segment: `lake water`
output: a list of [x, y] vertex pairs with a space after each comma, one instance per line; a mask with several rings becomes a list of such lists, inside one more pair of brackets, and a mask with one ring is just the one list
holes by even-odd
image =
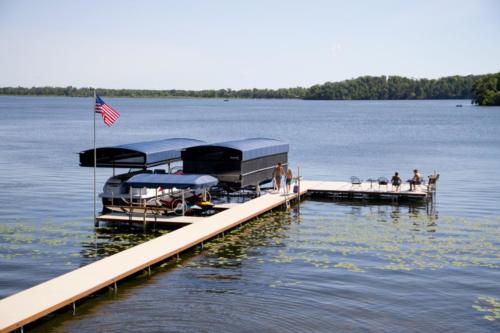
[[[390, 177], [397, 170], [405, 180], [416, 167], [426, 176], [436, 171], [441, 174], [436, 205], [432, 211], [416, 206], [344, 202], [306, 201], [289, 211], [279, 210], [263, 216], [232, 232], [223, 239], [213, 241], [202, 251], [197, 249], [185, 254], [181, 260], [168, 262], [156, 268], [152, 276], [139, 276], [121, 283], [117, 294], [105, 293], [84, 302], [78, 306], [76, 315], [64, 312], [33, 327], [34, 332], [287, 332], [430, 332], [500, 332], [500, 107], [481, 108], [469, 105], [468, 101], [317, 101], [271, 100], [107, 99], [123, 115], [111, 129], [98, 122], [98, 146], [174, 137], [191, 137], [213, 142], [249, 137], [272, 137], [290, 142], [290, 164], [309, 180], [347, 180], [354, 175], [364, 179], [382, 176]], [[94, 229], [92, 218], [92, 169], [78, 167], [78, 152], [92, 147], [93, 100], [82, 98], [28, 97], [0, 97], [0, 299], [11, 294], [166, 232], [109, 226]], [[99, 189], [110, 174], [111, 170], [98, 170]]]

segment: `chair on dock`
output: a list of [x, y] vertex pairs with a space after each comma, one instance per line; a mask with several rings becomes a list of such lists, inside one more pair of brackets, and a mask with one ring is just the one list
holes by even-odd
[[440, 174], [436, 174], [428, 176], [427, 192], [435, 192], [436, 190], [436, 185], [439, 178]]
[[351, 180], [352, 187], [356, 186], [361, 187], [361, 185], [362, 181], [357, 177], [355, 176], [353, 176], [350, 178]]
[[379, 191], [381, 187], [381, 186], [385, 186], [387, 192], [388, 189], [388, 185], [389, 181], [386, 177], [379, 177], [378, 179]]

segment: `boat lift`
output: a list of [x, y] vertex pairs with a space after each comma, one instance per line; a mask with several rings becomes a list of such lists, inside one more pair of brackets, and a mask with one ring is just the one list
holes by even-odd
[[[160, 216], [169, 215], [180, 215], [184, 217], [188, 208], [191, 208], [187, 204], [188, 194], [199, 195], [201, 200], [195, 204], [201, 209], [209, 208], [214, 206], [209, 201], [209, 189], [218, 184], [218, 180], [212, 176], [206, 175], [183, 175], [142, 173], [132, 177], [123, 184], [129, 188], [130, 200], [128, 205], [109, 205], [105, 208], [113, 213], [99, 216], [98, 220], [120, 220], [120, 216], [123, 222], [136, 222], [141, 220], [144, 224], [148, 221], [152, 221], [157, 222]], [[133, 194], [138, 188], [139, 192], [143, 189], [155, 189], [156, 195], [154, 199], [149, 201], [138, 199], [134, 204]], [[171, 205], [162, 203], [162, 197], [171, 199]], [[163, 191], [167, 191], [166, 195]], [[138, 216], [142, 217], [138, 220]]]

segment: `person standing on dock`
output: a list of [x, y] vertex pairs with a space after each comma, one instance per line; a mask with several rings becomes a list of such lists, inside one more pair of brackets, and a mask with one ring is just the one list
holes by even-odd
[[291, 168], [288, 168], [286, 172], [286, 192], [289, 193], [290, 193], [292, 180], [293, 178], [293, 174]]
[[273, 173], [273, 177], [275, 182], [275, 187], [277, 188], [278, 192], [280, 192], [281, 186], [282, 177], [285, 175], [285, 172], [283, 167], [281, 163], [278, 163], [274, 169]]

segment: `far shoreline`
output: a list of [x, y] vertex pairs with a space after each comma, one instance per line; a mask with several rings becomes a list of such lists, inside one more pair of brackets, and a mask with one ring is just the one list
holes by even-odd
[[0, 87], [0, 95], [37, 96], [92, 97], [96, 91], [102, 97], [131, 98], [166, 98], [177, 99], [181, 98], [236, 99], [265, 99], [322, 100], [356, 100], [360, 101], [369, 100], [467, 100], [476, 101], [474, 87], [477, 82], [484, 78], [488, 78], [488, 74], [476, 75], [448, 76], [435, 79], [411, 78], [394, 75], [390, 76], [360, 76], [356, 78], [335, 82], [327, 82], [306, 87], [299, 86], [283, 88], [246, 88], [234, 89], [230, 88], [210, 89], [136, 89], [130, 88], [122, 89], [118, 88], [81, 87], [67, 86], [63, 87], [45, 86], [24, 87], [20, 86]]
[[[100, 97], [118, 99], [142, 99], [175, 100], [219, 100], [225, 102], [230, 102], [236, 100], [252, 100], [259, 101], [257, 100], [282, 101], [293, 101], [316, 102], [346, 102], [377, 101], [381, 102], [396, 101], [458, 101], [464, 102], [464, 101], [473, 106], [479, 106], [470, 99], [464, 98], [451, 98], [429, 99], [316, 99], [294, 98], [250, 98], [236, 97], [232, 98], [214, 97], [177, 96], [118, 96], [101, 94]], [[25, 97], [30, 98], [43, 97], [66, 98], [73, 98], [77, 99], [81, 98], [86, 99], [92, 98], [92, 96], [80, 96], [48, 95], [33, 95], [11, 94], [0, 94], [0, 97]]]

